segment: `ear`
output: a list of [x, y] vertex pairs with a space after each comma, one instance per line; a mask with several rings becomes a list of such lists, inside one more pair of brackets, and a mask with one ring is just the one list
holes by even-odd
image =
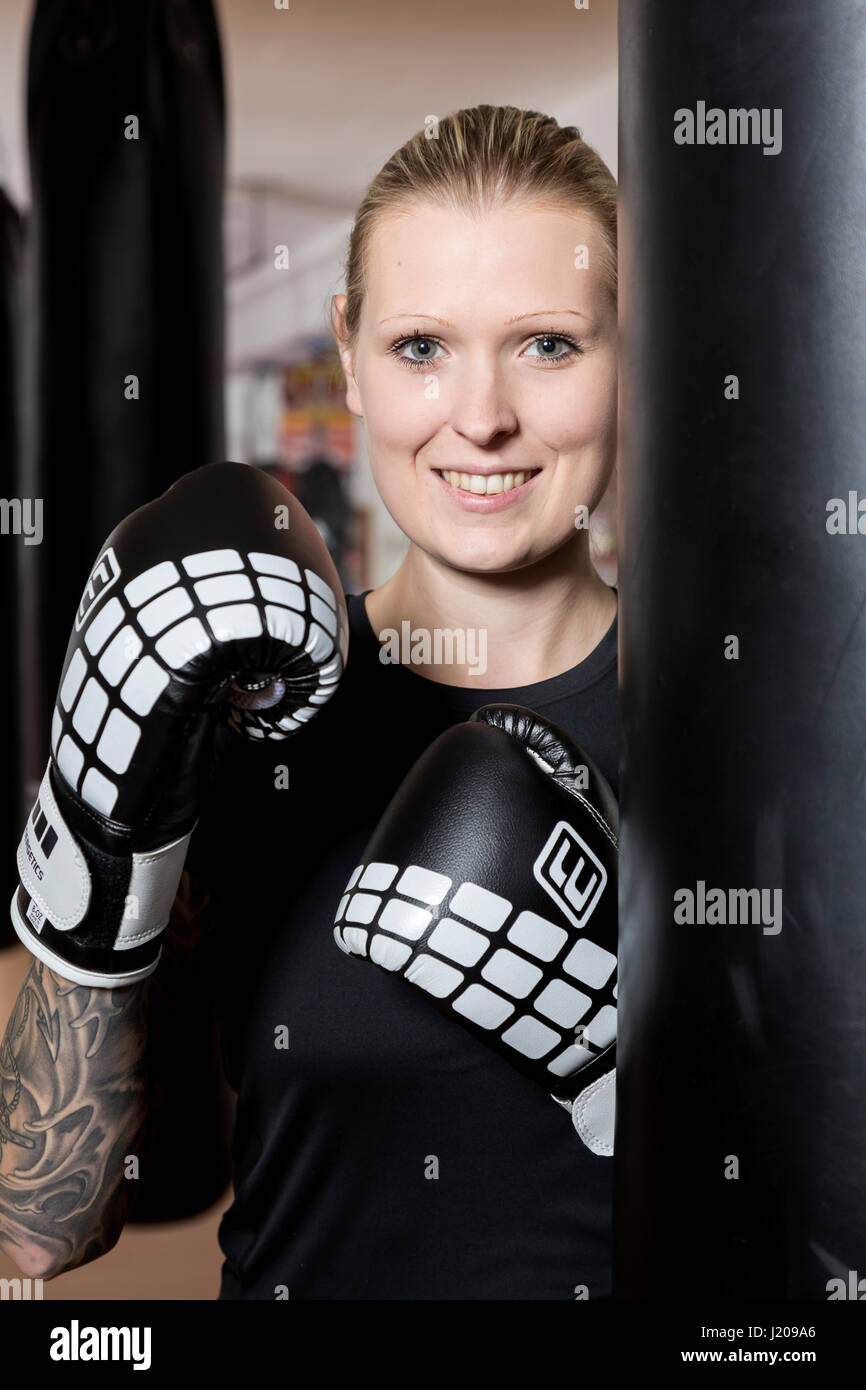
[[332, 296], [331, 305], [331, 326], [346, 381], [346, 405], [350, 412], [363, 419], [363, 412], [360, 395], [354, 373], [354, 361], [352, 353], [348, 345], [345, 325], [346, 295], [340, 294]]

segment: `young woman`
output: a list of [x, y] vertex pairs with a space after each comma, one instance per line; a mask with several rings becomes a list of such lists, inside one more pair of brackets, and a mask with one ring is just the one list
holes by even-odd
[[[274, 751], [224, 746], [230, 759], [195, 854], [222, 865], [223, 922], [244, 921], [246, 971], [226, 951], [221, 1007], [229, 1073], [238, 1091], [235, 1201], [222, 1224], [223, 1298], [274, 1298], [280, 1285], [295, 1299], [545, 1299], [610, 1296], [611, 1161], [583, 1147], [559, 1106], [399, 982], [339, 955], [331, 931], [336, 903], [374, 827], [404, 775], [435, 736], [488, 702], [513, 702], [543, 714], [576, 738], [616, 789], [618, 754], [616, 596], [591, 565], [586, 520], [608, 486], [617, 447], [616, 187], [610, 171], [574, 130], [538, 113], [483, 106], [443, 118], [433, 140], [421, 131], [391, 158], [367, 190], [351, 234], [344, 294], [333, 301], [333, 322], [352, 411], [362, 418], [375, 485], [410, 546], [396, 574], [375, 590], [348, 598], [351, 637], [347, 672], [334, 699], [285, 752], [289, 789], [275, 787]], [[463, 633], [447, 664], [436, 662], [435, 633]], [[288, 1048], [273, 1045], [280, 1024], [288, 1031]]]
[[[586, 521], [607, 487], [616, 454], [616, 196], [612, 174], [577, 132], [533, 111], [484, 106], [453, 114], [409, 140], [375, 177], [358, 211], [350, 242], [345, 294], [335, 297], [332, 317], [352, 410], [363, 419], [375, 484], [410, 545], [402, 565], [381, 588], [348, 598], [349, 660], [334, 697], [290, 741], [249, 743], [222, 725], [216, 733], [211, 788], [191, 842], [175, 923], [194, 950], [200, 998], [203, 976], [217, 1004], [226, 1074], [238, 1097], [233, 1146], [235, 1195], [221, 1225], [222, 1299], [563, 1299], [610, 1296], [612, 1162], [581, 1144], [566, 1114], [537, 1086], [391, 976], [348, 959], [334, 944], [333, 917], [347, 880], [396, 788], [433, 739], [486, 703], [514, 703], [546, 716], [578, 741], [616, 789], [618, 762], [616, 596], [591, 566]], [[136, 1126], [148, 1128], [146, 1070], [168, 1046], [144, 1053], [162, 996], [144, 985], [90, 992], [85, 1007], [102, 1017], [104, 1087], [80, 1083], [118, 1154], [132, 1153]], [[93, 1258], [116, 1240], [131, 1194], [109, 1163], [93, 1177], [84, 1216], [55, 1232], [50, 1211], [36, 1221], [30, 1272], [51, 1274]], [[45, 968], [38, 979], [62, 1014], [77, 993]], [[175, 1158], [179, 1182], [213, 1165], [185, 1148]], [[160, 1078], [170, 1093], [173, 1067]]]

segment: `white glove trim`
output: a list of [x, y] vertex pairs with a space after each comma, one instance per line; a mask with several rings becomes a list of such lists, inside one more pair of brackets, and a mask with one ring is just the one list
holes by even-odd
[[591, 1151], [602, 1156], [612, 1156], [614, 1152], [615, 1102], [615, 1085], [616, 1073], [614, 1069], [589, 1085], [577, 1098], [572, 1107], [572, 1119], [576, 1132]]
[[149, 853], [134, 853], [132, 857], [132, 871], [127, 893], [127, 904], [135, 904], [135, 913], [127, 910], [115, 943], [115, 950], [130, 949], [158, 935], [167, 924], [180, 881], [192, 831], [182, 837]]
[[76, 968], [47, 947], [22, 919], [17, 909], [17, 889], [11, 903], [11, 920], [17, 935], [28, 950], [61, 978], [78, 985], [110, 989], [137, 983], [152, 973], [159, 961], [159, 955], [145, 967], [123, 974], [106, 974]]

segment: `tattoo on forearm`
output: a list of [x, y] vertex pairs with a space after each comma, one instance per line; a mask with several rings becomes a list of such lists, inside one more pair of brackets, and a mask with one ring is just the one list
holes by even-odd
[[37, 959], [32, 965], [16, 1001], [0, 1049], [0, 1243], [14, 1260], [16, 1249], [38, 1247], [52, 1268], [92, 1259], [112, 1246], [134, 1195], [135, 1184], [124, 1182], [124, 1156], [135, 1151], [146, 1123], [148, 1096], [145, 1056], [147, 1037], [147, 982], [115, 989], [93, 989], [69, 983]]

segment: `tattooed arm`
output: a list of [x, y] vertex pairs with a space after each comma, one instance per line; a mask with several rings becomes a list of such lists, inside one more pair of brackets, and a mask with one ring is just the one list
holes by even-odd
[[137, 1152], [147, 1120], [148, 1096], [146, 1058], [148, 980], [125, 988], [100, 989], [71, 984], [34, 959], [13, 1008], [0, 1053], [0, 1245], [26, 1275], [48, 1278], [97, 1257], [115, 1245], [135, 1193], [135, 1184], [124, 1177], [124, 1156]]
[[[172, 1092], [213, 1089], [214, 1050], [172, 1051], [172, 1028], [181, 1024], [187, 1036], [197, 1031], [190, 1022], [186, 991], [192, 981], [191, 1010], [195, 1020], [210, 1014], [202, 999], [201, 944], [210, 929], [208, 896], [185, 870], [166, 934], [164, 956], [155, 974], [136, 985], [107, 989], [85, 987], [68, 982], [38, 960], [34, 960], [16, 1001], [0, 1051], [0, 1245], [26, 1276], [49, 1278], [95, 1259], [117, 1242], [140, 1186], [131, 1157], [143, 1161], [144, 1180], [156, 1181], [147, 1163], [159, 1131], [161, 1109]], [[194, 1151], [203, 1135], [178, 1132], [177, 1118], [183, 1107], [172, 1106], [171, 1150], [176, 1169], [187, 1145]], [[216, 1160], [225, 1181], [228, 1157], [221, 1153]]]

